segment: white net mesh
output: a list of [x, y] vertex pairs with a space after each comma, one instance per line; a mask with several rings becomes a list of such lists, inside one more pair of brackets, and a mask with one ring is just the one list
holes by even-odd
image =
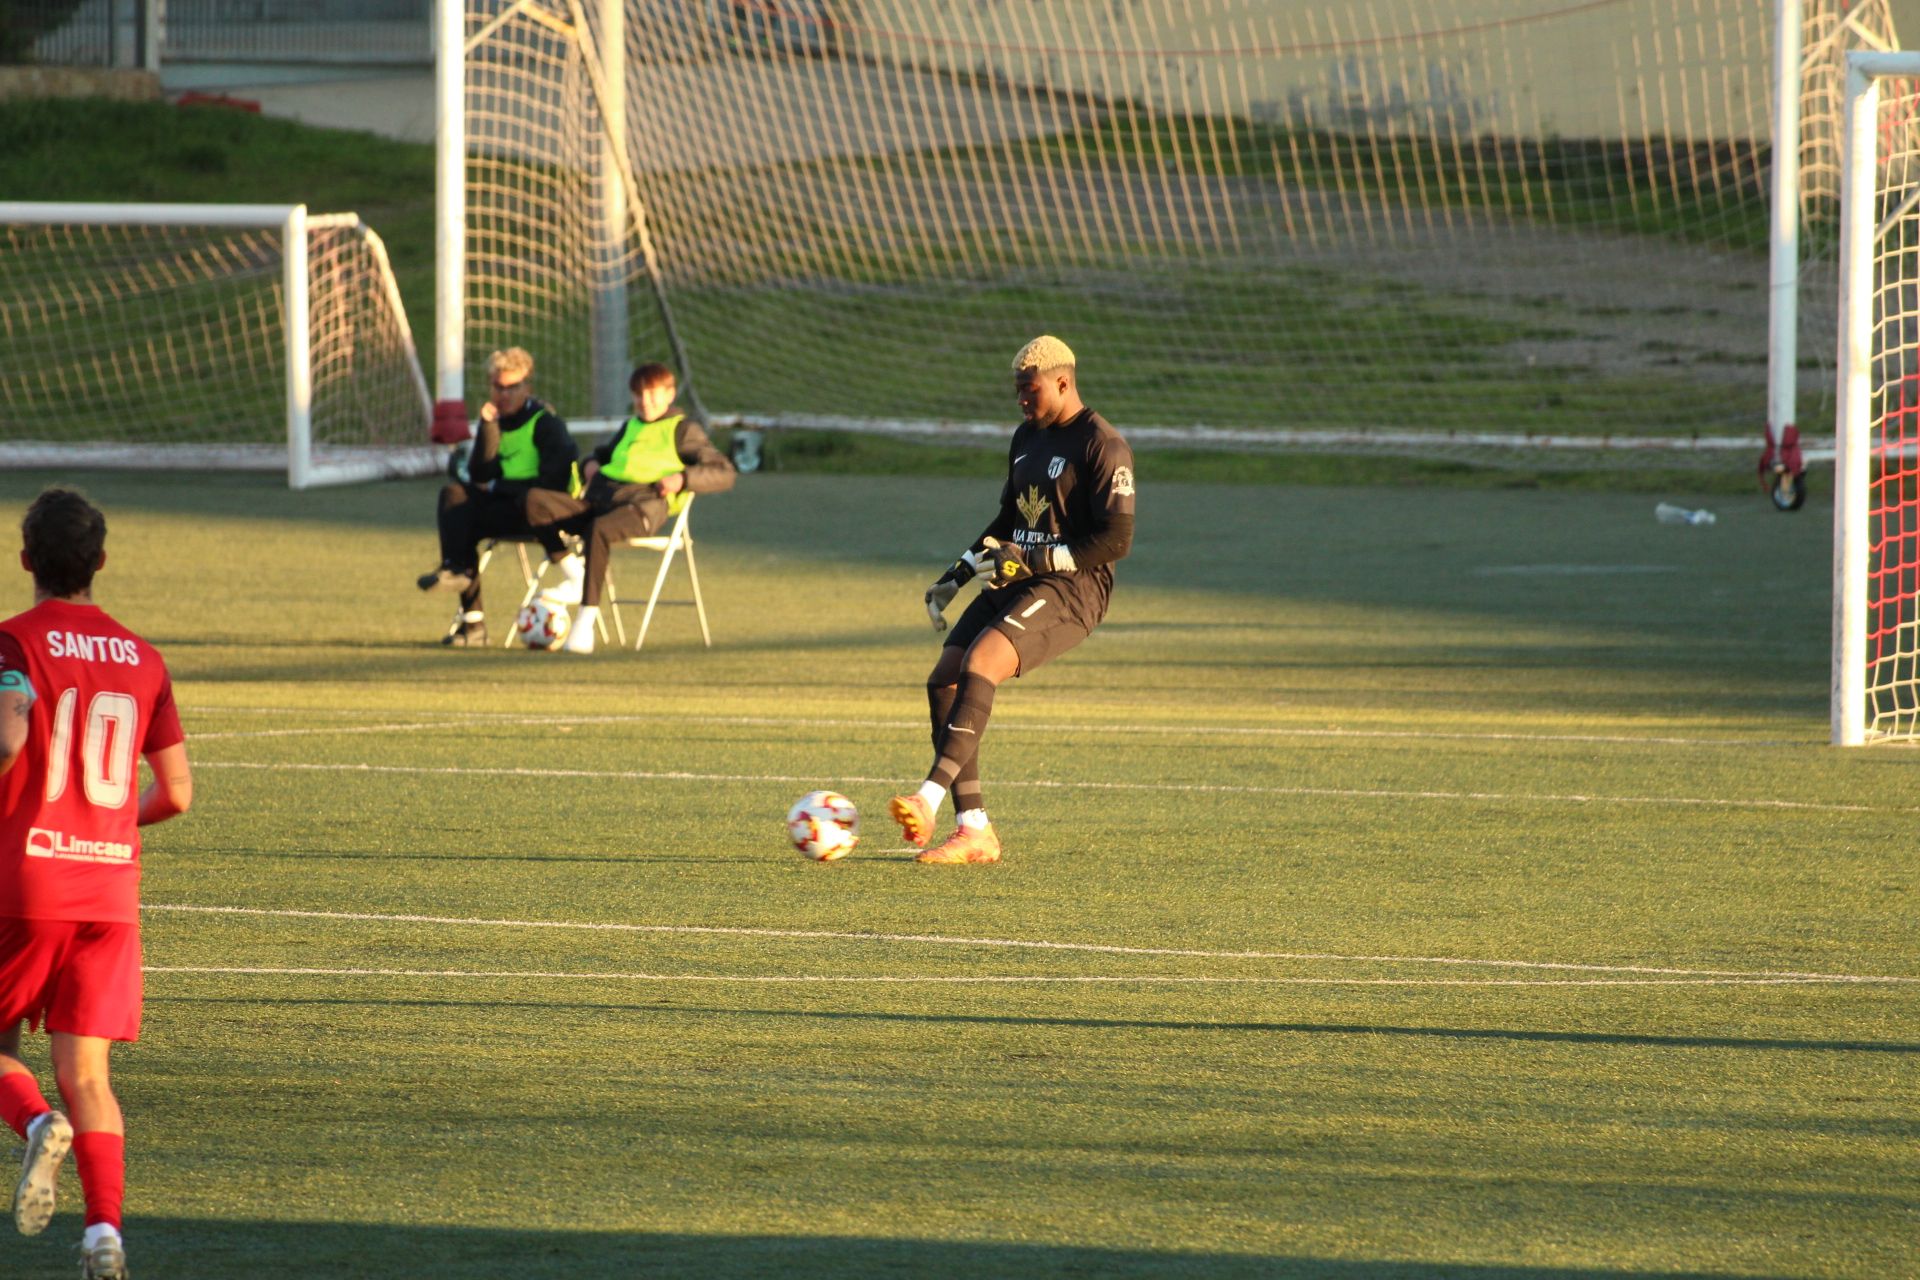
[[1871, 360], [1866, 645], [1867, 739], [1920, 739], [1920, 79], [1890, 78], [1881, 83], [1878, 134], [1880, 151], [1875, 198], [1875, 222], [1881, 233], [1873, 247], [1873, 356]]
[[[101, 214], [112, 221], [12, 221], [0, 216], [0, 455], [0, 466], [38, 466], [75, 464], [279, 469], [288, 467], [288, 397], [281, 231], [277, 228], [125, 223], [125, 208]], [[351, 214], [308, 219], [312, 455], [323, 480], [338, 466], [374, 474], [431, 469], [436, 460], [423, 449], [430, 409], [409, 330], [380, 241]]]
[[[628, 0], [610, 31], [599, 0], [467, 0], [469, 363], [509, 343], [535, 349], [545, 396], [578, 415], [594, 404], [589, 315], [597, 279], [628, 286], [627, 358], [661, 358], [680, 342], [707, 407], [791, 422], [1004, 422], [1011, 404], [996, 370], [1035, 332], [1058, 332], [1080, 353], [1089, 398], [1127, 428], [1204, 426], [1249, 441], [1344, 450], [1545, 438], [1542, 460], [1590, 463], [1594, 444], [1645, 442], [1676, 458], [1731, 445], [1748, 466], [1764, 424], [1772, 5], [1746, 0], [1403, 0], [1281, 7], [1261, 0], [1143, 0], [1139, 3], [903, 0], [717, 5]], [[1838, 58], [1891, 38], [1885, 0], [1806, 0], [1806, 209], [1830, 223], [1835, 200]], [[1834, 316], [1830, 236], [1812, 235], [1803, 290], [1804, 421], [1830, 408]], [[632, 235], [613, 243], [601, 226], [601, 102], [623, 97]], [[650, 234], [670, 316], [652, 295], [640, 230]], [[625, 75], [596, 86], [596, 60], [611, 37]]]

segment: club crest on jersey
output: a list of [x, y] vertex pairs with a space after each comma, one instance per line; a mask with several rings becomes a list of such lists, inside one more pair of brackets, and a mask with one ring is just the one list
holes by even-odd
[[1041, 497], [1037, 485], [1030, 485], [1016, 504], [1023, 518], [1029, 527], [1036, 527], [1040, 518], [1046, 511], [1050, 505], [1047, 499]]
[[1126, 497], [1134, 496], [1135, 491], [1133, 474], [1131, 468], [1123, 466], [1115, 469], [1112, 481], [1112, 491], [1115, 496]]
[[1063, 473], [1065, 466], [1065, 459], [1061, 457], [1053, 457], [1049, 462], [1047, 473], [1048, 479], [1058, 479]]

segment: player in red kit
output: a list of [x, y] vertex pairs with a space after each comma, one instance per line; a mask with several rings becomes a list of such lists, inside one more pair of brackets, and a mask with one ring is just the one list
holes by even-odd
[[[109, 1083], [109, 1045], [138, 1038], [142, 1001], [141, 949], [138, 929], [139, 837], [137, 829], [187, 811], [192, 797], [191, 775], [168, 672], [158, 652], [91, 602], [91, 580], [104, 563], [105, 519], [84, 497], [71, 491], [49, 488], [32, 503], [23, 521], [21, 565], [33, 575], [35, 606], [0, 623], [0, 1118], [28, 1142], [12, 1209], [20, 1233], [36, 1235], [51, 1221], [59, 1166], [71, 1147], [86, 1200], [81, 1272], [87, 1280], [124, 1280], [128, 1270], [120, 1230], [124, 1180], [124, 1129], [121, 1111]], [[52, 1110], [21, 1056], [21, 1023], [49, 1033], [54, 1074], [67, 1113]], [[137, 755], [147, 759], [154, 781], [139, 790]]]

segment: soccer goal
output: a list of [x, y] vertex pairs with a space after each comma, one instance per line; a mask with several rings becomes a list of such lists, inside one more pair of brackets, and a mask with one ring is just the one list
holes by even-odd
[[1847, 64], [1839, 296], [1842, 316], [1836, 422], [1832, 740], [1839, 745], [1920, 738], [1920, 390], [1920, 52], [1853, 54]]
[[0, 466], [280, 470], [294, 488], [404, 474], [427, 474], [445, 463], [426, 441], [432, 405], [383, 244], [355, 214], [309, 215], [304, 206], [0, 203], [0, 453]]
[[[1542, 466], [1673, 465], [1751, 468], [1763, 425], [1798, 464], [1797, 422], [1831, 408], [1839, 66], [1848, 49], [1895, 47], [1887, 0], [1321, 0], [1053, 0], [822, 0], [688, 5], [657, 0], [442, 0], [442, 265], [437, 368], [454, 429], [466, 418], [462, 370], [504, 344], [534, 350], [543, 394], [575, 420], [625, 412], [621, 378], [634, 358], [672, 358], [706, 407], [748, 423], [1003, 432], [1011, 401], [994, 372], [1027, 336], [1053, 330], [1081, 351], [1097, 406], [1130, 431], [1192, 432], [1194, 440], [1342, 452], [1380, 450]], [[1800, 139], [1775, 156], [1776, 127]]]

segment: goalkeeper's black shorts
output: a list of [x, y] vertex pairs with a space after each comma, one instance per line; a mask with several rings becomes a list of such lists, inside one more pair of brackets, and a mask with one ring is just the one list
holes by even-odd
[[1085, 640], [1099, 620], [1098, 614], [1088, 620], [1081, 594], [1073, 590], [1071, 576], [1050, 574], [991, 590], [981, 589], [948, 632], [944, 645], [967, 647], [988, 627], [998, 628], [1011, 642], [1019, 661], [1017, 675], [1026, 675]]

